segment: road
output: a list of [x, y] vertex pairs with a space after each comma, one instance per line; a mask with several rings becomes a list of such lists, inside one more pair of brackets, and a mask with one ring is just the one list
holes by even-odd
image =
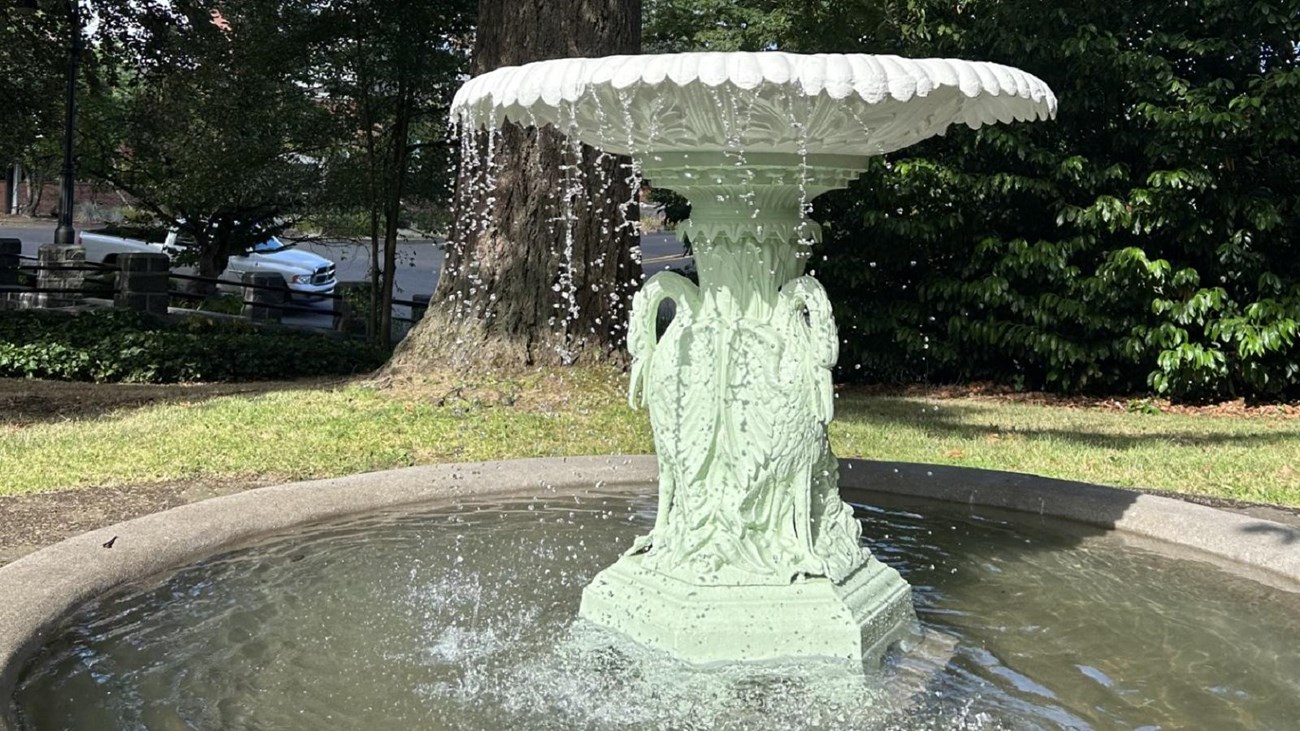
[[[432, 240], [412, 240], [403, 240], [398, 246], [395, 279], [395, 298], [410, 299], [417, 294], [430, 294], [434, 291], [445, 257], [443, 250]], [[346, 241], [309, 241], [298, 244], [300, 249], [310, 251], [335, 262], [338, 281], [365, 281], [368, 277], [370, 262], [369, 245]], [[648, 274], [667, 269], [693, 267], [692, 259], [684, 256], [682, 246], [672, 232], [644, 234], [641, 240], [644, 273]], [[54, 224], [25, 223], [14, 225], [0, 223], [0, 238], [19, 238], [22, 242], [22, 254], [34, 257], [40, 245], [52, 241]], [[303, 314], [285, 315], [285, 323], [328, 327], [332, 303], [328, 300], [310, 306], [321, 311], [320, 315]], [[395, 316], [408, 316], [407, 308], [395, 308]]]

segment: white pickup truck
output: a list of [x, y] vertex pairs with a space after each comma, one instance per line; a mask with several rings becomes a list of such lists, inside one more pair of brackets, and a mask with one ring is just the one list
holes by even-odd
[[[221, 278], [236, 281], [246, 272], [267, 272], [282, 275], [289, 294], [296, 299], [313, 300], [334, 292], [336, 282], [334, 262], [313, 253], [299, 250], [275, 237], [270, 237], [245, 255], [231, 257]], [[193, 240], [172, 230], [163, 243], [152, 243], [94, 233], [81, 233], [81, 242], [86, 251], [86, 261], [113, 265], [117, 256], [126, 253], [165, 253], [175, 260], [180, 253], [193, 244]], [[178, 273], [193, 274], [192, 267], [175, 268]], [[238, 288], [233, 285], [220, 285], [220, 289], [231, 290]]]

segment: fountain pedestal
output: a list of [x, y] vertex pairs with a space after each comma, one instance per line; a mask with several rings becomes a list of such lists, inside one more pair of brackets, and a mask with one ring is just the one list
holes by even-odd
[[[859, 525], [838, 494], [838, 466], [826, 436], [835, 403], [830, 373], [838, 354], [837, 334], [827, 297], [817, 280], [804, 274], [809, 247], [820, 229], [806, 218], [807, 204], [818, 194], [848, 185], [875, 155], [885, 155], [963, 124], [973, 129], [997, 122], [1052, 118], [1057, 101], [1043, 81], [1014, 68], [981, 62], [884, 56], [766, 52], [674, 54], [552, 60], [495, 70], [466, 82], [452, 102], [453, 118], [467, 130], [506, 122], [555, 126], [573, 142], [576, 161], [581, 143], [634, 159], [655, 186], [677, 191], [692, 201], [692, 219], [679, 227], [693, 242], [699, 284], [677, 273], [658, 273], [635, 296], [627, 335], [632, 364], [630, 400], [649, 407], [659, 465], [659, 506], [654, 528], [586, 589], [581, 616], [696, 663], [816, 656], [872, 661], [914, 625], [908, 584], [861, 548]], [[675, 317], [661, 337], [655, 332], [658, 307], [667, 298], [676, 303]], [[475, 169], [477, 145], [466, 144], [463, 176]], [[565, 202], [584, 187], [571, 165]], [[488, 133], [485, 179], [491, 180], [493, 136]]]
[[667, 652], [694, 665], [802, 657], [841, 659], [855, 665], [877, 665], [890, 647], [913, 636], [915, 619], [910, 587], [895, 570], [870, 557], [850, 576], [838, 582], [822, 577], [802, 579], [785, 585], [725, 585], [692, 583], [643, 567], [641, 556], [627, 556], [600, 573], [584, 591], [580, 612], [581, 617], [618, 631], [639, 643]]
[[[831, 373], [839, 348], [830, 305], [819, 283], [804, 272], [809, 246], [820, 232], [802, 213], [806, 202], [819, 193], [848, 184], [859, 173], [863, 157], [770, 154], [748, 156], [697, 152], [657, 156], [645, 169], [656, 185], [672, 188], [692, 200], [692, 219], [681, 226], [693, 243], [700, 284], [666, 271], [649, 279], [634, 300], [629, 331], [632, 365], [631, 400], [649, 406], [660, 469], [659, 511], [654, 529], [585, 590], [580, 615], [695, 664], [821, 656], [874, 665], [891, 645], [910, 634], [915, 622], [908, 583], [860, 547], [860, 527], [838, 494], [838, 466], [826, 437], [834, 403]], [[677, 315], [660, 338], [655, 326], [659, 303], [673, 299]]]

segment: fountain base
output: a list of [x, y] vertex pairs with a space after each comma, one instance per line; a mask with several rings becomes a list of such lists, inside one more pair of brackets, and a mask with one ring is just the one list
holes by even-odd
[[890, 647], [913, 636], [917, 632], [910, 587], [897, 571], [870, 557], [841, 583], [818, 577], [799, 580], [787, 585], [703, 585], [690, 583], [641, 566], [641, 555], [626, 556], [597, 575], [583, 593], [579, 616], [693, 664], [769, 661], [791, 658], [828, 658], [876, 668]]

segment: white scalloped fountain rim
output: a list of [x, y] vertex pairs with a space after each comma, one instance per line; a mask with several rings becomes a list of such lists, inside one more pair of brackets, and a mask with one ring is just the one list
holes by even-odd
[[937, 58], [913, 59], [887, 55], [845, 54], [793, 54], [781, 52], [739, 52], [612, 56], [600, 58], [567, 58], [500, 68], [467, 81], [453, 97], [451, 117], [483, 124], [487, 121], [475, 113], [497, 108], [513, 121], [526, 110], [554, 108], [566, 103], [577, 103], [594, 88], [607, 87], [617, 92], [669, 84], [682, 88], [698, 85], [713, 88], [728, 84], [747, 91], [769, 86], [791, 88], [808, 97], [824, 95], [833, 100], [843, 100], [855, 95], [867, 104], [904, 103], [946, 87], [956, 89], [969, 100], [984, 102], [964, 105], [958, 120], [973, 128], [996, 121], [1051, 120], [1057, 112], [1057, 99], [1045, 82], [1022, 70], [994, 63]]

